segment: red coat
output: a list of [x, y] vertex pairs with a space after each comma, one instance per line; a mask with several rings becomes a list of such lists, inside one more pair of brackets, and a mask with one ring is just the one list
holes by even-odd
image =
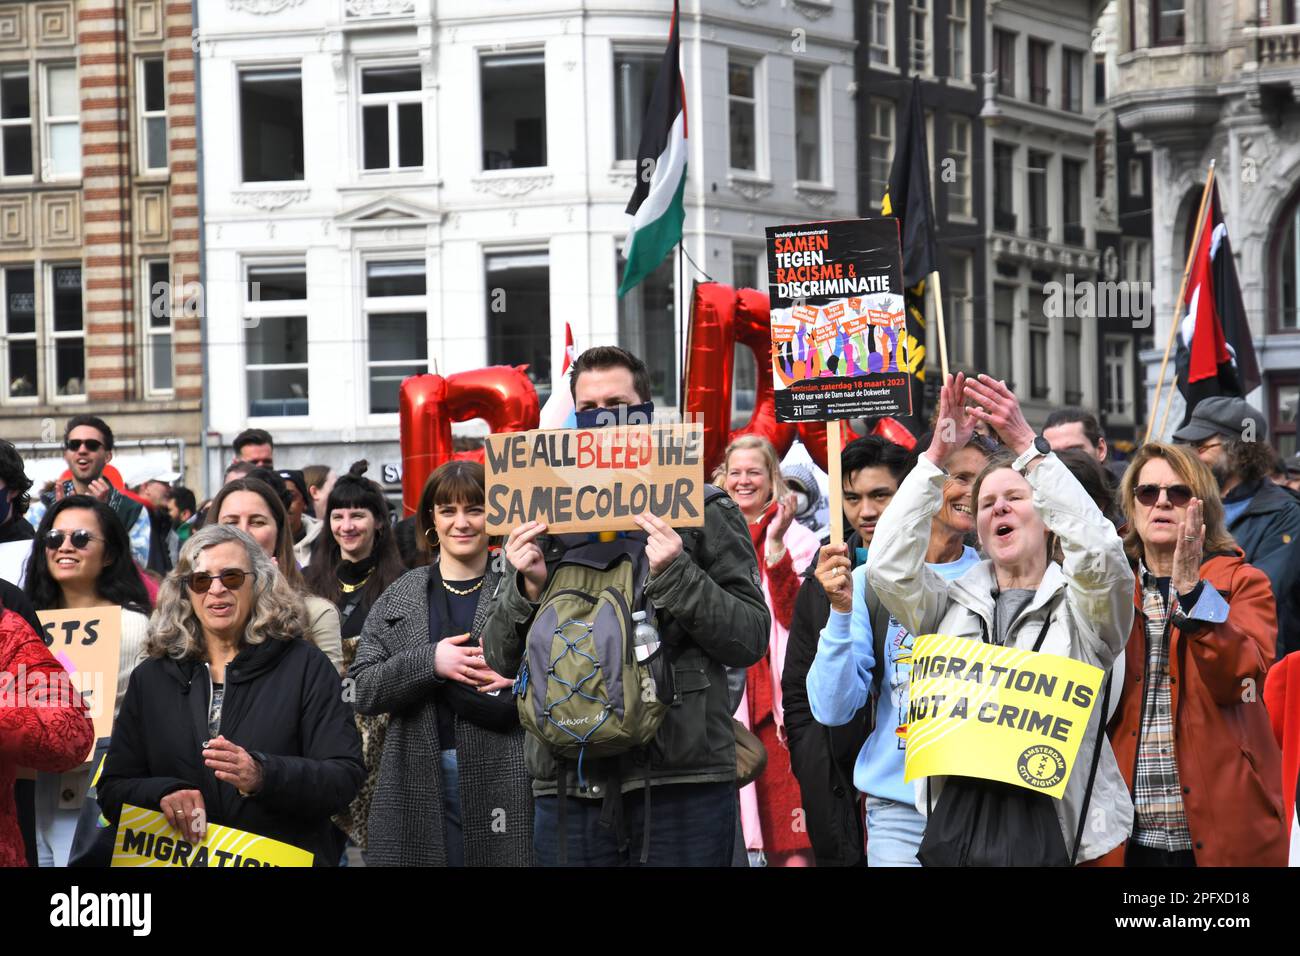
[[[78, 694], [72, 689], [66, 670], [55, 660], [27, 621], [11, 610], [0, 609], [0, 867], [26, 866], [26, 856], [17, 818], [14, 797], [15, 771], [19, 766], [58, 774], [73, 769], [88, 758], [94, 743], [94, 727]], [[50, 706], [61, 700], [67, 704]]]
[[1286, 821], [1294, 820], [1298, 780], [1300, 773], [1300, 653], [1292, 653], [1283, 658], [1270, 671], [1265, 685], [1264, 698], [1276, 740], [1282, 749], [1281, 778], [1282, 795]]
[[[1170, 669], [1176, 754], [1185, 807], [1197, 866], [1285, 866], [1287, 855], [1287, 828], [1283, 812], [1280, 754], [1263, 700], [1265, 677], [1274, 658], [1277, 627], [1275, 604], [1267, 576], [1244, 561], [1240, 552], [1210, 556], [1201, 566], [1201, 578], [1221, 592], [1230, 609], [1226, 622], [1185, 635], [1170, 623]], [[1112, 744], [1120, 769], [1132, 789], [1148, 654], [1140, 579], [1135, 588], [1136, 615], [1126, 650], [1126, 669], [1119, 707], [1110, 725]]]

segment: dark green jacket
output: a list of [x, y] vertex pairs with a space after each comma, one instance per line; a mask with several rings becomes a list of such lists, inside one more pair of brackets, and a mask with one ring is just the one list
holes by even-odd
[[[603, 761], [584, 761], [581, 789], [574, 761], [567, 764], [567, 794], [603, 800], [611, 776], [620, 777], [622, 791], [641, 788], [648, 777], [656, 784], [725, 782], [735, 780], [735, 739], [728, 700], [726, 668], [752, 666], [767, 650], [771, 618], [761, 590], [757, 560], [743, 515], [732, 499], [721, 495], [706, 503], [704, 525], [691, 548], [647, 584], [646, 593], [658, 611], [661, 640], [674, 649], [675, 698], [653, 743], [646, 748]], [[516, 676], [523, 656], [527, 631], [537, 607], [523, 595], [517, 572], [503, 576], [493, 597], [481, 639], [488, 664], [501, 675]], [[556, 765], [549, 749], [530, 733], [525, 740], [525, 758], [536, 796], [556, 794]]]

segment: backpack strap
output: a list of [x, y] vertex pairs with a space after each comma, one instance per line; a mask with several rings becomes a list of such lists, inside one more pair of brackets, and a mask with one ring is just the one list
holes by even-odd
[[1080, 811], [1075, 841], [1070, 860], [1071, 866], [1075, 866], [1099, 763], [1099, 756], [1104, 742], [1111, 687], [1111, 674], [1107, 673], [1104, 679], [1105, 687], [1099, 721], [1098, 734], [1091, 763], [1090, 770]]

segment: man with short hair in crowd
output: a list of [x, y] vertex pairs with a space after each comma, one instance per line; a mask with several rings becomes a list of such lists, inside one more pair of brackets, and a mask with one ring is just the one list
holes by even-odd
[[1075, 448], [1085, 451], [1101, 462], [1105, 462], [1108, 455], [1108, 447], [1097, 418], [1092, 412], [1082, 408], [1070, 406], [1056, 410], [1048, 416], [1042, 434], [1055, 451]]
[[138, 500], [143, 499], [151, 503], [149, 509], [152, 528], [149, 568], [163, 574], [168, 573], [175, 564], [179, 551], [179, 539], [173, 530], [166, 502], [172, 482], [180, 477], [179, 473], [166, 469], [156, 469], [146, 474], [145, 478], [133, 488]]
[[71, 475], [70, 479], [59, 482], [53, 491], [47, 492], [34, 501], [26, 516], [33, 528], [38, 527], [47, 509], [56, 500], [72, 494], [89, 495], [107, 503], [128, 531], [133, 559], [142, 567], [149, 567], [152, 536], [152, 526], [148, 508], [111, 484], [102, 474], [113, 456], [114, 438], [111, 428], [100, 418], [85, 413], [70, 417], [65, 427], [63, 456]]
[[29, 492], [33, 483], [26, 475], [23, 459], [13, 444], [0, 438], [0, 543], [32, 540], [35, 534], [33, 525], [22, 519], [29, 507], [30, 501]]
[[[748, 668], [766, 653], [771, 621], [760, 585], [757, 559], [743, 515], [729, 495], [708, 495], [694, 548], [685, 551], [681, 536], [665, 520], [646, 513], [635, 518], [645, 538], [649, 572], [644, 594], [656, 609], [659, 638], [672, 663], [679, 699], [667, 711], [651, 745], [603, 760], [566, 761], [564, 796], [557, 796], [556, 760], [550, 748], [530, 733], [525, 741], [525, 756], [535, 795], [534, 855], [538, 863], [552, 866], [560, 862], [558, 829], [563, 820], [566, 863], [579, 866], [630, 865], [642, 859], [657, 866], [729, 866], [736, 829], [736, 752], [726, 668]], [[544, 595], [550, 571], [544, 557], [546, 525], [532, 520], [517, 527], [506, 541], [505, 556], [511, 567], [492, 598], [481, 642], [488, 665], [502, 675], [517, 675], [526, 647], [525, 637]], [[617, 347], [596, 347], [578, 355], [569, 372], [578, 428], [653, 416], [649, 371], [641, 359]]]
[[[855, 762], [871, 728], [870, 704], [864, 704], [841, 726], [828, 726], [815, 721], [808, 698], [807, 675], [817, 652], [819, 636], [829, 617], [830, 603], [815, 575], [816, 560], [806, 570], [795, 603], [781, 679], [784, 711], [792, 769], [799, 783], [807, 830], [818, 866], [856, 866], [865, 862], [863, 824], [853, 779]], [[873, 435], [850, 441], [841, 454], [842, 500], [843, 522], [853, 530], [847, 539], [847, 552], [854, 567], [864, 562], [877, 521], [911, 467], [913, 458], [905, 448]]]
[[273, 438], [267, 431], [259, 428], [247, 428], [238, 435], [232, 444], [236, 459], [248, 462], [254, 467], [273, 468]]
[[223, 485], [238, 478], [246, 477], [254, 470], [259, 467], [263, 467], [241, 459], [235, 459], [225, 470], [223, 476]]
[[195, 493], [185, 486], [171, 486], [165, 504], [179, 542], [182, 546], [195, 529], [195, 520], [197, 516], [197, 503]]

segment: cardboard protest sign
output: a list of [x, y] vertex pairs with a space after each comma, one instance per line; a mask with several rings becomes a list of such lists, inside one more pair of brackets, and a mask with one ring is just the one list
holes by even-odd
[[312, 853], [288, 844], [232, 828], [209, 823], [204, 840], [193, 845], [179, 835], [160, 813], [124, 803], [120, 816], [111, 867], [310, 867], [313, 863]]
[[118, 605], [88, 608], [39, 611], [38, 617], [42, 625], [42, 636], [51, 653], [69, 673], [73, 684], [83, 697], [93, 721], [97, 740], [110, 736], [117, 692], [120, 663], [121, 623], [121, 609]]
[[1067, 658], [939, 635], [917, 637], [913, 646], [906, 735], [905, 781], [933, 775], [960, 775], [1001, 781], [1062, 798], [1105, 675], [1100, 668]]
[[912, 413], [910, 371], [924, 359], [919, 345], [914, 356], [904, 317], [901, 254], [897, 219], [887, 218], [786, 225], [767, 228], [772, 329], [799, 323], [793, 341], [773, 335], [772, 366], [777, 418], [783, 422], [817, 421], [859, 417], [908, 416]]
[[550, 533], [588, 532], [638, 529], [633, 517], [647, 511], [680, 528], [703, 525], [703, 425], [695, 424], [616, 425], [605, 428], [533, 431], [487, 435], [485, 441], [487, 533], [501, 536], [532, 519], [545, 522]]

